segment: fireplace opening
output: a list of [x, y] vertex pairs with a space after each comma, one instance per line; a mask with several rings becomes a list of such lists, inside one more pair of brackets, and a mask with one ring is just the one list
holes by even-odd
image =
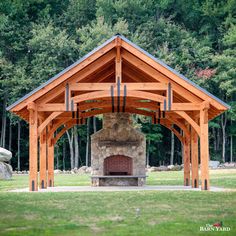
[[132, 175], [132, 158], [126, 156], [120, 155], [114, 155], [104, 159], [104, 175], [123, 175]]

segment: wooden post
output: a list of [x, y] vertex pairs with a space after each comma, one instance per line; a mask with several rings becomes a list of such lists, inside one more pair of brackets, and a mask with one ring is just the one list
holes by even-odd
[[46, 170], [47, 166], [46, 164], [47, 160], [47, 156], [46, 139], [46, 130], [45, 128], [42, 132], [42, 134], [40, 136], [40, 183], [39, 185], [41, 189], [47, 188], [47, 172]]
[[204, 190], [208, 190], [210, 189], [209, 174], [209, 145], [208, 126], [208, 112], [209, 104], [208, 104], [204, 102], [203, 105], [203, 106], [200, 111], [200, 149], [201, 169], [201, 189]]
[[35, 103], [31, 103], [28, 105], [29, 115], [29, 172], [30, 170], [29, 179], [29, 190], [32, 191], [38, 191], [38, 137], [37, 133], [38, 125], [38, 114]]
[[184, 151], [183, 155], [184, 153], [184, 159], [183, 157], [184, 163], [184, 186], [189, 186], [190, 184], [190, 142], [189, 138], [184, 135], [184, 139], [182, 140], [184, 140], [183, 145]]
[[191, 132], [191, 161], [192, 179], [192, 187], [194, 188], [198, 188], [199, 186], [199, 175], [198, 170], [199, 166], [198, 157], [198, 135], [194, 129], [192, 127]]
[[52, 141], [53, 140], [49, 140], [48, 147], [48, 187], [53, 187], [54, 185], [54, 145]]

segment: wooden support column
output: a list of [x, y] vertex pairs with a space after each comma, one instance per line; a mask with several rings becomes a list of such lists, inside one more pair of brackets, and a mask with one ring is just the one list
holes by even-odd
[[38, 127], [38, 114], [37, 109], [35, 103], [31, 103], [28, 105], [29, 115], [29, 172], [30, 170], [29, 179], [29, 190], [32, 191], [38, 191], [38, 137], [37, 133]]
[[199, 166], [198, 155], [198, 135], [194, 129], [192, 127], [191, 132], [191, 161], [192, 179], [192, 187], [194, 188], [198, 188], [199, 186], [199, 175], [198, 170]]
[[46, 130], [45, 128], [42, 132], [42, 134], [40, 136], [40, 183], [39, 185], [41, 189], [47, 188], [47, 155], [46, 138]]
[[[48, 146], [47, 150], [48, 154], [48, 187], [54, 187], [54, 144], [52, 139], [50, 138], [48, 141]], [[50, 129], [53, 127], [48, 128]]]
[[184, 151], [183, 155], [184, 155], [183, 161], [184, 159], [184, 186], [189, 186], [190, 184], [190, 142], [189, 138], [184, 135], [184, 139], [182, 140], [184, 140], [183, 145]]
[[209, 103], [204, 102], [201, 110], [200, 111], [200, 149], [201, 169], [201, 189], [204, 190], [208, 190], [210, 189], [209, 174], [209, 145], [208, 126], [208, 113]]
[[118, 81], [122, 82], [122, 66], [121, 51], [121, 40], [122, 39], [118, 38], [116, 40], [116, 50], [117, 48], [116, 57], [115, 71], [116, 79], [116, 84]]

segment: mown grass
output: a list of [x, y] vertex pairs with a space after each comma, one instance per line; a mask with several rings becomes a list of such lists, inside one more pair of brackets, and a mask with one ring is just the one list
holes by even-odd
[[[147, 173], [148, 176], [147, 181], [147, 185], [183, 185], [183, 171], [167, 171], [169, 172], [163, 171], [165, 172], [155, 172]], [[210, 170], [210, 182], [212, 186], [222, 187], [229, 188], [236, 188], [236, 169], [225, 169], [221, 170]], [[67, 174], [59, 174], [55, 176], [55, 186], [83, 186], [90, 185], [90, 175], [81, 175], [73, 174], [75, 175]], [[23, 188], [28, 187], [28, 175], [14, 175], [12, 180], [6, 181], [0, 181], [0, 191], [4, 190], [8, 190], [16, 188]]]
[[[202, 235], [236, 235], [236, 192], [221, 192], [159, 191], [117, 192], [96, 192], [40, 193], [17, 193], [7, 192], [4, 190], [23, 187], [27, 187], [28, 181], [28, 176], [14, 176], [13, 181], [1, 181], [0, 202], [0, 236], [29, 235], [60, 235], [58, 236], [71, 235], [88, 236], [92, 235], [103, 236], [140, 236], [173, 235], [177, 236]], [[149, 174], [148, 184], [153, 185], [181, 185], [183, 180], [183, 172], [156, 172]], [[230, 188], [236, 188], [236, 170], [216, 170], [211, 172], [211, 181], [212, 185]], [[55, 175], [55, 181], [56, 185], [85, 185], [89, 184], [89, 177], [85, 175]], [[222, 220], [224, 226], [232, 227], [229, 232], [200, 232], [199, 227], [214, 223]], [[137, 209], [140, 209], [140, 214], [137, 214]]]

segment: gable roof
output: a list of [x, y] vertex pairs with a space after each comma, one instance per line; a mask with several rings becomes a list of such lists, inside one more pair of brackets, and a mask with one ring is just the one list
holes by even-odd
[[[184, 76], [169, 66], [159, 59], [156, 58], [123, 36], [118, 34], [112, 37], [96, 48], [68, 67], [64, 69], [64, 70], [57, 74], [41, 85], [15, 102], [6, 108], [9, 112], [10, 111], [18, 105], [30, 98], [30, 97], [46, 87], [48, 85], [55, 81], [67, 72], [78, 65], [82, 63], [91, 56], [95, 53], [102, 49], [116, 39], [119, 38], [151, 59], [168, 70], [173, 73], [180, 78], [209, 97], [210, 98], [216, 101], [225, 108], [225, 110], [229, 109], [231, 107], [230, 106], [209, 92]], [[46, 90], [45, 93], [47, 92]]]

